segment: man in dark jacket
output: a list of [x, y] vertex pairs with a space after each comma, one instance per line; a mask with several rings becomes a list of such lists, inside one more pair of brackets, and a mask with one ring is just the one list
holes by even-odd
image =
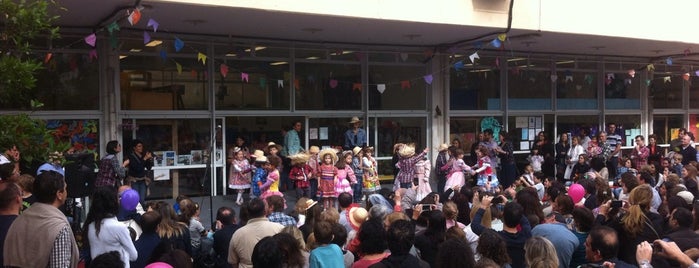
[[130, 263], [130, 267], [137, 268], [145, 267], [148, 263], [149, 259], [157, 246], [161, 243], [161, 239], [157, 232], [157, 228], [162, 218], [158, 212], [152, 211], [144, 213], [141, 217], [140, 225], [143, 233], [140, 235], [139, 239], [134, 242], [134, 245], [138, 253], [138, 257], [136, 261]]
[[396, 267], [419, 268], [425, 268], [430, 267], [428, 263], [414, 256], [409, 253], [413, 245], [415, 234], [414, 227], [411, 222], [404, 220], [397, 220], [389, 227], [387, 235], [388, 249], [390, 250], [391, 254], [380, 262], [369, 267], [371, 268]]
[[683, 207], [677, 207], [672, 213], [668, 223], [671, 230], [665, 237], [676, 243], [679, 248], [683, 251], [685, 251], [691, 248], [699, 248], [699, 234], [696, 233], [691, 229], [693, 216], [691, 211]]
[[636, 267], [617, 258], [617, 256], [619, 249], [619, 240], [616, 232], [613, 228], [605, 226], [597, 226], [590, 232], [585, 242], [586, 258], [589, 263], [592, 264], [602, 265], [606, 262], [613, 263], [615, 268], [627, 268]]
[[216, 267], [230, 267], [230, 264], [227, 263], [229, 246], [232, 237], [234, 233], [239, 227], [236, 223], [235, 216], [235, 212], [232, 208], [226, 207], [220, 207], [217, 213], [217, 221], [221, 222], [222, 225], [220, 229], [215, 232], [213, 236], [214, 243], [213, 247], [215, 252], [217, 256]]

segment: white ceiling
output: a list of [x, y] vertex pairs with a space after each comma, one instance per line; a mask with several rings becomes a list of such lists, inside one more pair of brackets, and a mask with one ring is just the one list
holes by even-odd
[[[98, 29], [110, 23], [116, 19], [125, 17], [126, 10], [132, 8], [138, 1], [143, 7], [141, 21], [133, 29], [145, 29], [147, 20], [152, 18], [158, 21], [160, 25], [159, 31], [174, 33], [187, 33], [278, 40], [288, 40], [330, 44], [365, 44], [374, 45], [436, 47], [446, 50], [454, 43], [475, 38], [484, 34], [505, 30], [507, 22], [503, 21], [501, 29], [457, 25], [435, 24], [319, 15], [250, 9], [178, 4], [178, 3], [125, 0], [101, 0], [98, 5], [95, 0], [68, 0], [59, 2], [66, 10], [57, 13], [61, 16], [57, 24], [64, 28], [79, 28]], [[695, 55], [692, 51], [699, 51], [699, 45], [676, 42], [668, 42], [614, 37], [582, 35], [548, 32], [541, 32], [513, 29], [507, 35], [511, 38], [506, 44], [507, 52], [516, 52], [594, 56], [614, 56], [643, 58], [657, 62], [664, 61], [668, 56], [672, 56], [676, 64], [692, 64], [699, 65], [699, 55]], [[458, 48], [466, 51], [473, 50], [474, 41], [464, 42]], [[132, 27], [124, 20], [120, 24], [123, 29]], [[496, 35], [490, 35], [480, 40], [486, 43]], [[683, 55], [688, 48], [690, 53]]]

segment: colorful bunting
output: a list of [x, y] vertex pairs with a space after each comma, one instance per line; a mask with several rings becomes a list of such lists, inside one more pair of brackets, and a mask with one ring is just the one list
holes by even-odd
[[249, 74], [247, 73], [241, 73], [241, 81], [249, 82]]
[[648, 86], [651, 84], [651, 80], [649, 79], [648, 78], [645, 82], [647, 87]]
[[507, 34], [503, 33], [504, 34], [499, 34], [497, 38], [499, 40], [503, 42], [506, 40], [507, 36]]
[[493, 39], [490, 43], [493, 47], [498, 48], [500, 48], [501, 44], [501, 42], [498, 38], [494, 38], [496, 39]]
[[197, 59], [197, 61], [201, 61], [204, 66], [206, 64], [207, 56], [204, 54], [200, 52], [198, 52]]
[[462, 69], [464, 68], [464, 64], [463, 61], [459, 60], [461, 61], [456, 62], [454, 65], [455, 70], [457, 70], [457, 71]]
[[329, 84], [330, 88], [334, 89], [335, 88], [338, 86], [338, 80], [334, 79], [331, 79], [329, 82]]
[[220, 72], [222, 76], [222, 77], [226, 78], [229, 71], [229, 69], [227, 65], [225, 64], [221, 64], [220, 67]]
[[565, 78], [565, 82], [573, 82], [573, 76], [571, 75], [566, 75]]
[[591, 85], [593, 83], [593, 79], [592, 75], [588, 74], [587, 73], [584, 77], [584, 81], [589, 85]]
[[150, 18], [147, 24], [147, 27], [153, 27], [153, 31], [156, 32], [157, 32], [157, 31], [159, 24], [158, 22], [151, 18], [151, 20]]
[[277, 79], [277, 85], [279, 88], [283, 88], [284, 86], [284, 80], [279, 79], [278, 81]]
[[353, 91], [356, 90], [361, 91], [362, 89], [362, 84], [360, 83], [353, 83], [352, 91], [353, 89]]
[[654, 71], [655, 69], [654, 65], [653, 64], [649, 64], [646, 66], [648, 71]]
[[120, 28], [116, 21], [114, 22], [113, 22], [107, 26], [107, 31], [111, 34], [113, 34], [114, 31], [119, 31], [120, 29]]
[[471, 61], [471, 62], [475, 64], [475, 59], [479, 59], [480, 58], [477, 52], [474, 53], [469, 56], [469, 58]]
[[699, 76], [699, 70], [697, 70], [696, 72], [695, 70], [695, 75], [698, 76]]
[[667, 77], [663, 77], [663, 81], [666, 83], [672, 82], [671, 80], [671, 76], [665, 76]]
[[178, 74], [179, 75], [183, 74], [182, 73], [182, 65], [177, 62], [175, 62]]
[[151, 41], [151, 37], [149, 33], [146, 31], [143, 32], [144, 45], [149, 43]]
[[431, 74], [427, 75], [426, 75], [423, 77], [426, 83], [430, 85], [432, 84], [433, 80], [433, 75]]
[[671, 57], [668, 57], [666, 60], [666, 64], [669, 65], [673, 65], [673, 61]]
[[401, 82], [401, 89], [410, 89], [411, 87], [410, 81], [408, 80], [404, 80], [402, 81]]
[[85, 43], [86, 43], [92, 47], [95, 47], [96, 41], [96, 37], [95, 33], [93, 33], [84, 38]]
[[175, 40], [175, 51], [178, 52], [184, 47], [184, 43], [181, 39], [177, 38]]
[[628, 69], [628, 73], [629, 77], [634, 78], [635, 76], [635, 71], [634, 69], [630, 69], [629, 71]]
[[141, 13], [138, 9], [134, 9], [132, 13], [128, 16], [128, 20], [131, 25], [133, 26], [139, 22], [141, 18]]
[[377, 87], [377, 91], [379, 91], [382, 95], [384, 91], [385, 91], [386, 87], [386, 85], [384, 84], [378, 84]]

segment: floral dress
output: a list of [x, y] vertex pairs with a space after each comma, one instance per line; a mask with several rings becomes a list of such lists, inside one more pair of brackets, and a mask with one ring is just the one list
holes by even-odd
[[465, 183], [465, 176], [464, 172], [470, 172], [472, 169], [464, 163], [463, 159], [454, 159], [451, 163], [451, 168], [447, 177], [448, 178], [445, 185], [444, 191], [453, 187], [456, 185], [463, 186]]
[[429, 178], [431, 169], [430, 160], [421, 160], [416, 163], [415, 173], [415, 177], [418, 178], [417, 198], [417, 200], [421, 200], [433, 191], [432, 190], [429, 182]]
[[250, 174], [254, 167], [250, 165], [247, 159], [239, 160], [235, 159], [232, 163], [229, 178], [229, 188], [234, 189], [247, 189], [251, 187], [251, 183]]
[[376, 161], [374, 158], [364, 157], [362, 159], [362, 168], [364, 169], [363, 178], [363, 193], [368, 194], [374, 193], [381, 188], [376, 169]]
[[490, 185], [491, 189], [499, 185], [497, 178], [493, 172], [489, 156], [486, 156], [479, 159], [477, 165], [473, 168], [477, 169], [474, 171], [478, 173], [477, 181], [477, 185], [481, 187], [485, 187], [487, 182], [489, 178], [491, 178]]
[[338, 173], [338, 169], [332, 165], [323, 164], [318, 167], [319, 171], [319, 176], [320, 180], [319, 183], [319, 188], [317, 194], [320, 197], [336, 197], [335, 188], [335, 184], [334, 180]]
[[337, 175], [338, 181], [335, 185], [335, 193], [337, 198], [341, 193], [345, 192], [349, 193], [353, 196], [353, 191], [351, 185], [352, 184], [356, 183], [356, 177], [352, 168], [347, 164], [344, 169], [338, 169]]

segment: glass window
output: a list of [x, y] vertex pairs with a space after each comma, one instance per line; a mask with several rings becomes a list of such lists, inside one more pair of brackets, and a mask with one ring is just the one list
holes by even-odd
[[425, 53], [403, 52], [369, 52], [369, 62], [390, 62], [411, 63], [421, 63], [425, 61], [426, 57]]
[[314, 63], [296, 63], [296, 77], [294, 81], [296, 101], [296, 109], [303, 110], [361, 110], [361, 91], [365, 89], [361, 84], [361, 66], [358, 64], [336, 64]]
[[[669, 144], [671, 140], [677, 138], [677, 131], [681, 128], [685, 127], [684, 115], [680, 114], [674, 115], [653, 115], [653, 127], [652, 134], [654, 134], [658, 137], [657, 144]], [[697, 131], [696, 125], [699, 121], [696, 115], [689, 116], [693, 119], [693, 123], [690, 123], [690, 131], [697, 134], [696, 129]]]
[[690, 98], [689, 105], [690, 103], [690, 108], [694, 109], [699, 108], [699, 77], [692, 75], [690, 75], [690, 79], [687, 83], [686, 81], [685, 83], [689, 89], [689, 94]]
[[597, 109], [598, 105], [597, 92], [597, 76], [595, 72], [583, 72], [559, 71], [557, 74], [556, 87], [557, 105], [557, 109], [561, 110], [572, 109]]
[[633, 142], [634, 137], [642, 134], [640, 126], [641, 124], [640, 115], [607, 115], [605, 118], [605, 126], [604, 130], [609, 131], [607, 126], [611, 123], [615, 123], [616, 127], [617, 134], [622, 135], [622, 142], [623, 146], [632, 146], [636, 143]]
[[553, 116], [548, 114], [546, 115], [530, 115], [512, 116], [508, 117], [509, 122], [509, 127], [508, 127], [515, 151], [529, 151], [537, 140], [537, 135], [543, 130], [550, 142], [555, 143], [555, 139], [552, 138], [554, 132], [553, 123]]
[[[427, 89], [432, 86], [427, 85], [424, 79], [426, 72], [424, 66], [405, 66], [371, 65], [369, 68], [369, 109], [374, 110], [426, 110]], [[386, 85], [383, 93], [378, 92], [378, 84]]]
[[[99, 93], [99, 68], [98, 59], [90, 58], [87, 51], [83, 53], [53, 53], [51, 60], [40, 69], [34, 77], [37, 79], [35, 88], [30, 91], [33, 97], [46, 105], [41, 109], [50, 110], [95, 110], [99, 109], [100, 102]], [[0, 101], [0, 109], [18, 109], [29, 104], [27, 103], [21, 103]], [[43, 54], [41, 60], [43, 63]]]
[[511, 110], [547, 110], [551, 109], [551, 98], [552, 82], [550, 69], [545, 69], [552, 65], [549, 60], [522, 60], [513, 61], [508, 61], [509, 68], [508, 77], [508, 108]]
[[221, 147], [214, 150], [209, 149], [211, 124], [209, 119], [148, 120], [134, 120], [126, 119], [122, 122], [123, 138], [123, 153], [127, 155], [131, 153], [134, 139], [142, 141], [144, 145], [144, 151], [154, 153], [154, 166], [149, 176], [155, 180], [149, 185], [150, 194], [147, 199], [158, 199], [173, 198], [179, 195], [196, 196], [209, 196], [211, 182], [207, 174], [208, 170], [206, 164], [212, 161], [217, 166], [223, 166], [225, 156]]
[[640, 109], [640, 93], [641, 83], [640, 76], [631, 77], [627, 72], [607, 72], [604, 77], [605, 89], [605, 107], [608, 109]]
[[[475, 164], [475, 160], [471, 158], [471, 150], [473, 145], [480, 143], [479, 134], [482, 133], [481, 122], [486, 117], [452, 117], [449, 121], [450, 127], [449, 140], [444, 142], [451, 145], [454, 145], [464, 150], [466, 154], [465, 161], [471, 165]], [[502, 117], [494, 117], [498, 122], [502, 122]]]
[[[127, 110], [200, 110], [208, 108], [208, 80], [210, 76], [206, 71], [206, 66], [204, 66], [193, 57], [189, 58], [170, 58], [165, 61], [158, 56], [136, 55], [121, 58], [120, 63], [121, 72], [120, 77], [121, 101], [122, 109]], [[181, 65], [181, 74], [178, 69], [177, 64]]]
[[[683, 101], [683, 92], [682, 90], [685, 82], [682, 78], [682, 74], [687, 71], [682, 70], [683, 67], [679, 65], [655, 65], [655, 71], [650, 73], [650, 82], [648, 87], [650, 106], [655, 109], [662, 108], [679, 109], [683, 108], [682, 99]], [[690, 92], [690, 98], [696, 95]]]
[[[344, 133], [348, 130], [350, 118], [343, 117], [339, 118], [309, 118], [309, 130], [314, 128], [314, 132], [318, 134], [316, 135], [309, 136], [309, 144], [321, 147], [319, 148], [328, 147], [336, 148], [339, 150], [343, 150], [343, 146], [345, 142], [344, 137]], [[364, 122], [362, 122], [361, 128], [364, 128]]]
[[[393, 148], [394, 144], [399, 143], [414, 143], [417, 153], [421, 152], [427, 145], [426, 117], [370, 117], [369, 129], [368, 133], [370, 140], [369, 146], [373, 146], [375, 151], [374, 155], [378, 163], [378, 172], [382, 180], [392, 180], [394, 168], [392, 164]], [[373, 142], [375, 137], [377, 137], [376, 142]]]
[[[225, 78], [218, 73], [216, 74], [215, 101], [217, 110], [230, 110], [243, 109], [250, 110], [289, 109], [290, 105], [290, 99], [289, 94], [291, 86], [290, 78], [289, 65], [287, 61], [268, 61], [234, 60], [230, 56], [221, 62], [228, 67], [228, 74]], [[214, 69], [218, 70], [221, 68], [219, 63]]]
[[457, 70], [453, 68], [449, 68], [450, 72], [450, 108], [453, 110], [501, 110], [500, 95], [500, 72], [498, 69], [480, 68], [470, 66], [463, 69]]

